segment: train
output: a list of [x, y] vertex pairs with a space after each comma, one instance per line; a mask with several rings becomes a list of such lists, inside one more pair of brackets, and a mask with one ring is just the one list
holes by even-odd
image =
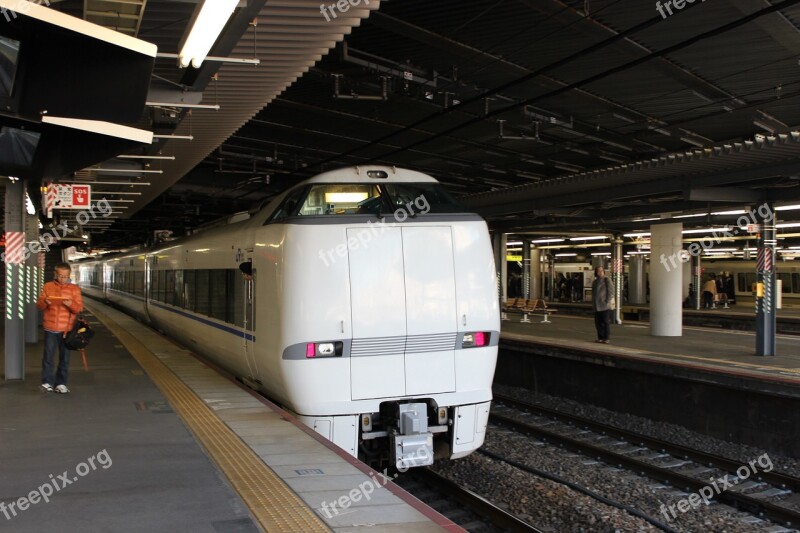
[[[109, 302], [216, 363], [343, 449], [363, 461], [405, 468], [432, 464], [435, 460], [465, 457], [483, 444], [489, 416], [500, 329], [500, 315], [494, 258], [486, 221], [459, 205], [433, 177], [411, 170], [380, 166], [346, 168], [323, 173], [288, 188], [262, 209], [235, 215], [185, 237], [76, 264], [77, 280], [85, 295]], [[240, 273], [242, 263], [250, 263], [251, 276]]]
[[[720, 280], [732, 275], [735, 299], [738, 302], [752, 302], [754, 298], [753, 288], [756, 281], [756, 260], [750, 260], [727, 258], [717, 259], [703, 258], [701, 265], [704, 273], [703, 281], [708, 273], [715, 273]], [[776, 263], [777, 278], [780, 282], [782, 305], [800, 305], [800, 261], [790, 260], [782, 260]], [[591, 262], [555, 262], [554, 266], [555, 276], [562, 274], [566, 277], [577, 276], [579, 280], [579, 286], [584, 289], [574, 295], [577, 301], [589, 301], [585, 294], [590, 290], [594, 275]], [[545, 296], [549, 299], [549, 275], [546, 264], [542, 264], [541, 282]], [[521, 291], [519, 284], [512, 286], [517, 277], [509, 275], [508, 294], [515, 295]], [[688, 296], [690, 279], [686, 279], [684, 286], [684, 297]], [[509, 272], [521, 273], [521, 264], [516, 264]], [[625, 282], [627, 282], [628, 270], [627, 260], [624, 267]], [[574, 296], [557, 295], [558, 299], [569, 300]], [[645, 275], [648, 271], [650, 262], [645, 262]], [[688, 275], [688, 267], [684, 275]]]

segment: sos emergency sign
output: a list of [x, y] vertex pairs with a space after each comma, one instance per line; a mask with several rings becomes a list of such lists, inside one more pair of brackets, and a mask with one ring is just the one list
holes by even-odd
[[48, 190], [47, 197], [47, 209], [83, 209], [89, 207], [91, 200], [91, 185], [61, 184], [51, 184]]

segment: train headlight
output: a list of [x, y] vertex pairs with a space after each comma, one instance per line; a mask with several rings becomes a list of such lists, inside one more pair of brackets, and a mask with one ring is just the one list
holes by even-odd
[[323, 342], [321, 343], [307, 343], [306, 348], [306, 358], [329, 357], [341, 356], [343, 351], [343, 342]]
[[462, 348], [478, 347], [487, 346], [490, 340], [490, 332], [475, 332], [473, 333], [465, 333], [462, 340]]

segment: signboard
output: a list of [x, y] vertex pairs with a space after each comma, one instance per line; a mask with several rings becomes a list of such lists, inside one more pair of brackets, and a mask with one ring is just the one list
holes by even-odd
[[523, 260], [522, 255], [507, 255], [506, 258], [506, 260], [512, 262], [516, 261], [520, 261], [521, 262]]
[[89, 208], [91, 199], [91, 189], [90, 185], [65, 184], [51, 184], [48, 189], [46, 206], [48, 211], [52, 209], [85, 209]]
[[760, 233], [761, 229], [760, 225], [758, 224], [748, 224], [747, 227], [747, 232], [750, 233]]

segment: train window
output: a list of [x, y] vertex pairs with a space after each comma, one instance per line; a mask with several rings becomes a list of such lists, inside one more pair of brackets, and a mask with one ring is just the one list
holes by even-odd
[[782, 281], [782, 286], [781, 293], [788, 293], [792, 292], [791, 281], [791, 275], [788, 273], [778, 273], [776, 278]]
[[205, 269], [195, 270], [195, 279], [194, 283], [195, 291], [194, 312], [208, 316], [210, 315], [210, 301], [209, 270]]
[[176, 304], [175, 300], [176, 296], [175, 285], [175, 271], [164, 271], [164, 297], [163, 302], [169, 304], [174, 305]]
[[209, 316], [227, 322], [232, 321], [233, 309], [233, 302], [229, 295], [231, 293], [232, 277], [233, 270], [227, 269], [217, 269], [209, 271], [209, 294], [210, 298], [209, 311]]
[[305, 194], [308, 188], [306, 187], [302, 187], [289, 193], [284, 199], [280, 205], [268, 220], [268, 223], [284, 219], [291, 216], [295, 216], [301, 201]]
[[192, 311], [195, 310], [195, 278], [196, 271], [192, 270], [183, 270], [184, 301], [182, 307]]
[[371, 214], [390, 211], [382, 196], [380, 187], [368, 184], [319, 184], [311, 187], [297, 214], [306, 216], [311, 215]]
[[137, 296], [144, 297], [144, 271], [133, 271], [133, 289], [132, 294]]
[[418, 214], [437, 213], [464, 213], [469, 211], [450, 195], [440, 184], [432, 183], [387, 183], [383, 185], [393, 206], [393, 210], [404, 208], [412, 217]]

